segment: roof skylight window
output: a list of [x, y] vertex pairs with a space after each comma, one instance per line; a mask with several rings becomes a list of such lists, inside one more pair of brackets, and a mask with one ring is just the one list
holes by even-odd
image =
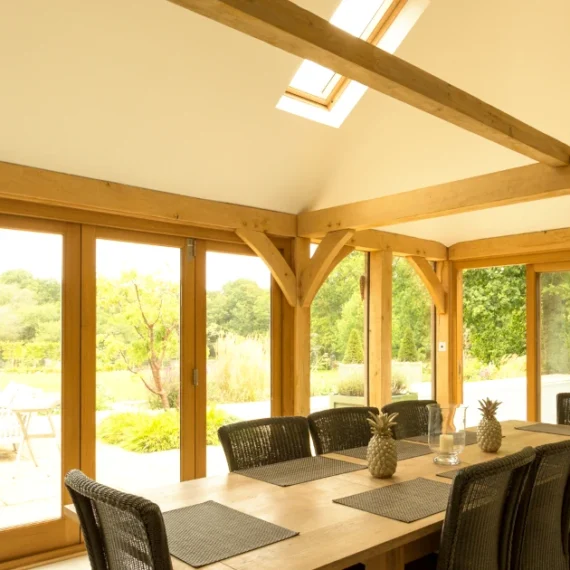
[[[295, 74], [285, 93], [278, 102], [277, 108], [338, 128], [366, 91], [366, 87], [309, 60], [304, 60]], [[429, 0], [342, 0], [330, 20], [332, 24], [351, 34], [392, 53], [396, 50], [428, 5]]]

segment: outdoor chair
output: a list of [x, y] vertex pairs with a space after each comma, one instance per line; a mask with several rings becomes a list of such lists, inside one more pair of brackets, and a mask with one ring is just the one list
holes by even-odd
[[370, 411], [378, 416], [379, 410], [375, 407], [341, 407], [312, 413], [308, 417], [309, 426], [316, 453], [320, 455], [353, 448], [367, 446], [371, 437], [371, 429], [367, 420], [370, 416]]
[[230, 471], [233, 471], [262, 466], [300, 458], [312, 456], [310, 445], [309, 427], [307, 418], [301, 417], [275, 417], [263, 419], [240, 422], [220, 427], [218, 431], [218, 435], [224, 451]]
[[558, 393], [557, 396], [557, 423], [559, 424], [570, 425], [570, 393]]
[[436, 404], [437, 402], [433, 400], [405, 400], [407, 401], [395, 402], [383, 406], [381, 412], [389, 414], [398, 413], [398, 417], [394, 420], [398, 423], [392, 429], [395, 439], [402, 439], [411, 437], [428, 435], [428, 421], [429, 415], [427, 406], [431, 404]]
[[502, 458], [463, 468], [456, 476], [451, 491], [441, 536], [439, 553], [416, 561], [407, 565], [405, 570], [426, 570], [437, 566], [437, 570], [507, 570], [511, 568], [512, 544], [516, 517], [521, 500], [526, 479], [536, 454], [532, 448], [528, 447], [519, 452]]
[[76, 469], [66, 475], [65, 484], [73, 500], [81, 526], [92, 570], [172, 570], [172, 566], [163, 518], [159, 506], [143, 498], [117, 491], [93, 481]]
[[570, 440], [541, 446], [535, 448], [536, 458], [531, 467], [526, 487], [522, 497], [513, 543], [514, 570], [530, 570], [546, 568], [550, 570], [568, 570], [570, 566], [568, 551], [568, 539], [570, 519], [570, 497], [568, 485], [570, 472]]
[[16, 415], [12, 410], [10, 406], [21, 391], [22, 386], [15, 383], [9, 383], [6, 387], [0, 394], [0, 447], [11, 446], [16, 454], [16, 462], [19, 462], [21, 456], [24, 439], [23, 433], [19, 422]]

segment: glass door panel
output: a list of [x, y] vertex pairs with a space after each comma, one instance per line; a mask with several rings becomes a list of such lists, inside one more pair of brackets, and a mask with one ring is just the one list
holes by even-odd
[[540, 273], [540, 378], [541, 400], [541, 421], [551, 423], [557, 423], [556, 408], [556, 398], [558, 393], [565, 392], [570, 392], [570, 271]]
[[61, 518], [62, 353], [62, 305], [63, 235], [0, 228], [0, 530]]
[[134, 491], [180, 481], [181, 399], [180, 347], [181, 329], [181, 248], [105, 239], [96, 239], [96, 306], [97, 314], [96, 337], [96, 480], [109, 485]]
[[224, 454], [218, 440], [217, 431], [222, 425], [239, 421], [271, 417], [271, 359], [270, 342], [271, 304], [270, 296], [271, 276], [267, 267], [259, 257], [209, 251], [206, 253], [207, 357], [207, 413], [206, 418], [207, 476], [227, 473], [228, 469]]
[[478, 401], [487, 397], [502, 402], [497, 414], [499, 420], [527, 420], [526, 339], [526, 265], [516, 265], [464, 270], [462, 275], [463, 289], [463, 363], [462, 367], [463, 385], [463, 402], [467, 407], [467, 426], [473, 426], [479, 424], [480, 416]]

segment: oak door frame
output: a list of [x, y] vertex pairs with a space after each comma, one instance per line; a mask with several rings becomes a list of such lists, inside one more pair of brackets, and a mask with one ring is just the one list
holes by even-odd
[[79, 436], [80, 398], [80, 325], [79, 321], [80, 307], [80, 226], [72, 223], [33, 219], [5, 214], [0, 214], [0, 228], [40, 233], [58, 234], [62, 236], [62, 287], [61, 323], [62, 337], [61, 343], [62, 357], [61, 382], [62, 413], [61, 418], [61, 509], [59, 518], [0, 530], [0, 567], [9, 561], [79, 544], [80, 540], [79, 526], [63, 517], [63, 505], [72, 502], [62, 481], [65, 473], [72, 469], [80, 467], [80, 440]]

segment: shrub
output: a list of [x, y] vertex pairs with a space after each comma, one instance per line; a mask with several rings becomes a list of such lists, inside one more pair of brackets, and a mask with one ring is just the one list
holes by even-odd
[[396, 370], [392, 370], [391, 391], [391, 395], [400, 395], [408, 393], [407, 384], [407, 380], [405, 375], [402, 371]]
[[100, 440], [106, 443], [119, 446], [126, 450], [143, 453], [172, 450], [180, 448], [180, 417], [178, 411], [165, 411], [154, 414], [144, 413], [121, 413], [113, 414], [102, 421], [98, 428], [98, 436]]
[[352, 329], [349, 336], [344, 355], [343, 362], [346, 364], [361, 364], [364, 360], [364, 356], [363, 351], [362, 340], [357, 330], [358, 329]]
[[355, 373], [339, 381], [337, 388], [337, 392], [339, 395], [350, 396], [357, 396], [361, 397], [364, 396], [364, 385], [365, 381], [362, 375]]
[[220, 427], [239, 421], [239, 418], [233, 416], [213, 405], [207, 409], [207, 428], [206, 441], [207, 445], [220, 445], [217, 433]]
[[210, 361], [208, 371], [208, 397], [210, 401], [218, 403], [233, 402], [231, 403], [262, 401], [270, 398], [270, 361], [269, 338], [243, 338], [232, 335], [227, 335], [219, 338], [216, 344], [217, 360]]
[[414, 341], [412, 327], [408, 327], [405, 331], [402, 339], [400, 345], [398, 356], [398, 361], [409, 362], [413, 362], [417, 361], [418, 356], [416, 347]]

